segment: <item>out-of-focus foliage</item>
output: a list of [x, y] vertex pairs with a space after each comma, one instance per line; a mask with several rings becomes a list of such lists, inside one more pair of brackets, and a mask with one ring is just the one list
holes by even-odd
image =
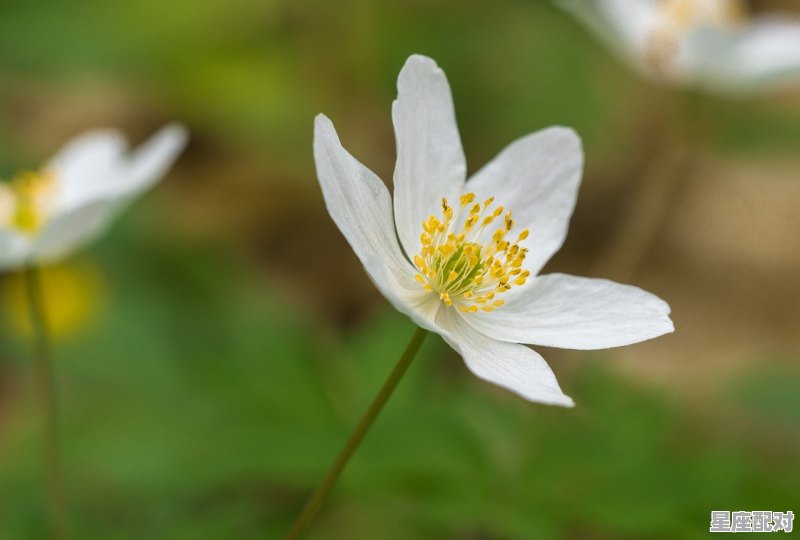
[[[628, 71], [563, 14], [545, 2], [293, 2], [85, 1], [61, 3], [7, 0], [0, 18], [0, 173], [38, 164], [69, 135], [94, 125], [117, 125], [139, 138], [167, 119], [185, 120], [193, 133], [192, 145], [166, 182], [137, 203], [104, 240], [72, 264], [92, 267], [103, 300], [56, 342], [67, 483], [75, 538], [273, 538], [282, 535], [396, 360], [414, 328], [381, 300], [325, 212], [314, 175], [310, 141], [313, 115], [322, 110], [332, 117], [349, 149], [385, 178], [390, 178], [394, 153], [389, 113], [397, 71], [411, 52], [434, 56], [450, 77], [471, 171], [493, 156], [508, 139], [554, 123], [574, 126], [585, 140], [587, 172], [570, 239], [550, 268], [588, 275], [631, 186], [676, 124], [687, 99], [650, 86]], [[774, 242], [789, 234], [796, 183], [782, 177], [783, 170], [797, 171], [800, 107], [796, 93], [739, 103], [700, 98], [711, 167], [695, 180], [718, 191], [689, 191], [687, 203], [635, 282], [671, 301], [678, 333], [645, 347], [583, 355], [541, 350], [578, 406], [574, 411], [531, 405], [475, 379], [439, 338], [430, 338], [313, 526], [308, 538], [387, 539], [701, 538], [713, 509], [788, 510], [796, 501], [800, 472], [799, 371], [797, 258]], [[38, 456], [39, 428], [28, 348], [9, 275], [1, 283], [6, 313], [0, 336], [0, 540], [46, 538]], [[692, 228], [696, 208], [725, 220]], [[741, 174], [731, 182], [719, 170]]]
[[[325, 323], [292, 307], [275, 287], [254, 285], [254, 276], [230, 263], [209, 261], [209, 253], [121, 231], [97, 250], [106, 263], [113, 299], [106, 320], [88, 336], [64, 346], [58, 355], [65, 420], [65, 456], [75, 529], [79, 538], [257, 538], [278, 536], [331, 459], [413, 330], [410, 324], [392, 313], [358, 325], [341, 340]], [[738, 508], [781, 507], [793, 500], [800, 468], [794, 458], [800, 450], [798, 373], [762, 374], [750, 380], [728, 380], [727, 391], [715, 391], [712, 407], [700, 414], [661, 391], [643, 390], [601, 368], [602, 355], [583, 359], [588, 363], [570, 383], [580, 408], [571, 410], [533, 406], [472, 378], [438, 339], [432, 337], [360, 451], [315, 528], [312, 538], [439, 538], [702, 537], [710, 503]], [[35, 410], [27, 398], [26, 363], [19, 359], [5, 368], [19, 373], [10, 412], [4, 416], [0, 511], [3, 538], [31, 538], [31, 531], [44, 535], [39, 488]], [[4, 346], [4, 357], [24, 359], [24, 348]]]

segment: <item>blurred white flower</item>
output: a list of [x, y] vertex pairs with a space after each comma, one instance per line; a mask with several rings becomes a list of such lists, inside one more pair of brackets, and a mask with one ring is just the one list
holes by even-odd
[[99, 236], [125, 204], [156, 182], [165, 174], [185, 145], [187, 138], [186, 130], [181, 125], [173, 124], [163, 128], [150, 139], [129, 155], [125, 138], [115, 131], [106, 130], [89, 132], [73, 139], [47, 164], [39, 172], [23, 172], [7, 183], [0, 183], [0, 269], [10, 269], [36, 263], [49, 262], [63, 257]]
[[558, 4], [567, 9], [631, 63], [647, 75], [679, 85], [692, 86], [719, 93], [753, 93], [800, 81], [800, 20], [774, 16], [750, 17], [743, 0], [557, 0]]
[[314, 148], [318, 176], [329, 212], [378, 288], [394, 306], [422, 327], [441, 335], [463, 358], [475, 375], [511, 390], [532, 401], [567, 406], [574, 404], [562, 391], [543, 357], [519, 342], [574, 349], [600, 349], [636, 343], [673, 331], [667, 303], [641, 289], [608, 281], [558, 274], [536, 275], [563, 243], [576, 199], [584, 159], [579, 138], [572, 130], [560, 127], [545, 129], [517, 140], [465, 183], [466, 167], [447, 79], [432, 59], [416, 55], [409, 58], [398, 77], [398, 97], [392, 107], [398, 153], [394, 176], [394, 201], [382, 181], [343, 148], [330, 120], [322, 114], [316, 118]]

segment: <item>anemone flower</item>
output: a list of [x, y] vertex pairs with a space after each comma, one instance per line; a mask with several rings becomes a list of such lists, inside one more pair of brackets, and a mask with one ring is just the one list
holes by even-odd
[[342, 147], [331, 122], [323, 114], [316, 118], [314, 147], [317, 171], [328, 210], [377, 287], [396, 309], [409, 316], [418, 326], [441, 335], [463, 358], [468, 368], [477, 376], [539, 403], [570, 406], [574, 403], [561, 390], [544, 358], [521, 343], [573, 349], [600, 349], [637, 343], [673, 331], [668, 304], [646, 291], [611, 281], [559, 274], [538, 275], [541, 269], [563, 244], [581, 180], [583, 157], [579, 137], [569, 128], [553, 127], [533, 133], [514, 142], [465, 182], [466, 164], [457, 128], [449, 86], [442, 70], [429, 58], [416, 55], [409, 58], [398, 77], [398, 97], [392, 108], [397, 147], [393, 200], [382, 181]]
[[52, 353], [50, 324], [45, 315], [45, 303], [40, 265], [61, 259], [101, 235], [125, 205], [161, 178], [167, 171], [185, 145], [187, 137], [185, 129], [178, 125], [168, 125], [129, 155], [124, 136], [112, 131], [95, 131], [76, 137], [40, 170], [22, 172], [7, 183], [0, 183], [0, 270], [20, 269], [24, 273], [35, 348], [34, 361], [38, 389], [44, 421], [44, 473], [51, 538], [61, 540], [69, 537], [66, 499], [63, 486], [58, 429], [58, 403]]
[[115, 131], [106, 130], [89, 132], [72, 139], [41, 170], [21, 172], [8, 183], [0, 183], [0, 269], [12, 269], [54, 261], [64, 257], [101, 235], [121, 209], [164, 175], [185, 145], [187, 136], [184, 128], [173, 124], [163, 128], [129, 155], [124, 137]]
[[572, 13], [619, 54], [643, 73], [658, 80], [719, 93], [754, 93], [800, 81], [800, 20], [778, 15], [750, 16], [743, 0], [557, 0], [558, 4]]
[[317, 172], [328, 211], [377, 287], [396, 309], [410, 317], [420, 327], [318, 488], [310, 497], [285, 539], [296, 539], [308, 525], [408, 367], [428, 331], [441, 335], [463, 358], [468, 368], [478, 377], [513, 391], [529, 401], [572, 407], [574, 401], [562, 392], [551, 369], [540, 355], [521, 343], [580, 349], [598, 349], [632, 344], [673, 331], [667, 303], [641, 289], [608, 281], [559, 274], [537, 275], [563, 244], [576, 199], [584, 160], [579, 138], [571, 129], [555, 127], [536, 132], [514, 142], [466, 182], [466, 163], [456, 123], [450, 88], [443, 72], [431, 58], [413, 54], [400, 71], [397, 97], [392, 110], [397, 146], [393, 199], [382, 181], [343, 148], [330, 120], [321, 114], [315, 120], [314, 150]]

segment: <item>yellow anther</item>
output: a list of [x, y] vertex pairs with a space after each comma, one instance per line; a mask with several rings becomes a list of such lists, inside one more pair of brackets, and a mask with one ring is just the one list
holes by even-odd
[[20, 174], [9, 183], [7, 188], [10, 210], [9, 225], [24, 233], [34, 233], [41, 229], [46, 222], [49, 211], [53, 204], [56, 186], [54, 173], [47, 171], [43, 172], [25, 172]]
[[521, 231], [518, 237], [517, 242], [519, 242], [528, 238], [529, 234], [529, 230], [528, 229], [524, 229], [526, 230]]
[[460, 199], [461, 206], [463, 207], [473, 202], [475, 198], [476, 197], [474, 193], [468, 193], [461, 196]]
[[[504, 305], [504, 301], [495, 299], [495, 295], [504, 292], [527, 278], [529, 274], [522, 271], [526, 250], [521, 248], [517, 242], [527, 237], [527, 230], [521, 233], [514, 244], [505, 239], [512, 229], [514, 223], [509, 212], [502, 206], [493, 207], [494, 198], [490, 197], [481, 203], [475, 202], [476, 196], [472, 192], [460, 195], [457, 213], [444, 197], [441, 201], [442, 219], [430, 215], [422, 224], [421, 245], [420, 253], [411, 257], [418, 272], [414, 277], [426, 290], [437, 294], [445, 306], [456, 306], [462, 313], [475, 313], [480, 309], [488, 313]], [[503, 227], [487, 229], [490, 224], [503, 215]]]

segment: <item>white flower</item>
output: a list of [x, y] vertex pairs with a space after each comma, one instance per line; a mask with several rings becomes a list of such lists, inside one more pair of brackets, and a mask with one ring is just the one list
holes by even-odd
[[800, 21], [778, 16], [749, 17], [744, 0], [558, 0], [559, 4], [570, 11], [626, 59], [647, 75], [676, 84], [690, 86], [723, 93], [750, 93], [800, 81]]
[[39, 172], [23, 172], [8, 183], [0, 183], [0, 269], [12, 269], [30, 264], [52, 261], [63, 257], [99, 236], [109, 224], [114, 216], [131, 200], [160, 179], [167, 171], [185, 145], [187, 137], [186, 131], [182, 126], [173, 124], [163, 128], [148, 141], [129, 155], [125, 138], [115, 131], [106, 130], [89, 132], [73, 139], [47, 164]]
[[316, 117], [314, 151], [319, 180], [329, 212], [382, 294], [398, 309], [422, 327], [440, 334], [463, 358], [475, 375], [511, 390], [532, 401], [567, 406], [574, 404], [562, 391], [543, 357], [519, 342], [574, 349], [598, 349], [631, 344], [673, 331], [667, 303], [640, 289], [603, 280], [556, 274], [536, 275], [563, 243], [576, 199], [583, 163], [580, 141], [572, 130], [560, 127], [545, 129], [517, 140], [465, 183], [466, 166], [448, 84], [443, 71], [429, 58], [416, 55], [409, 58], [398, 77], [398, 97], [392, 108], [398, 153], [394, 176], [394, 202], [382, 181], [343, 148], [329, 119], [322, 114]]

